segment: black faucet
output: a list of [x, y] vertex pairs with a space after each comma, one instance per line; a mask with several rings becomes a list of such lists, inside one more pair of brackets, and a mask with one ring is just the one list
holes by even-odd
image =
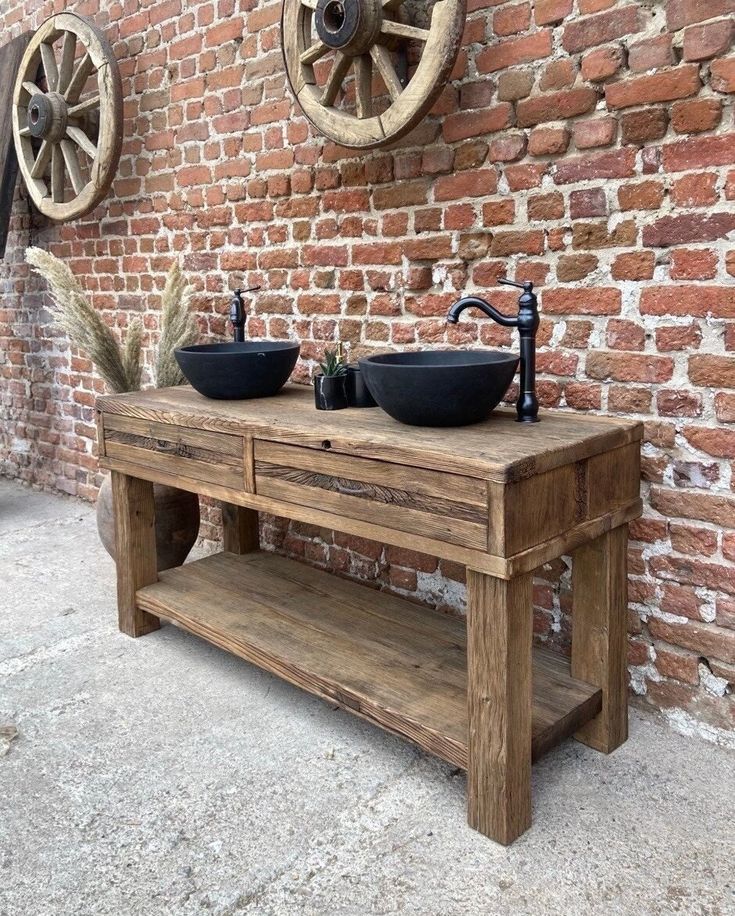
[[524, 291], [519, 299], [519, 306], [517, 318], [504, 315], [483, 299], [473, 296], [464, 297], [451, 307], [447, 316], [447, 321], [456, 325], [461, 313], [467, 308], [476, 307], [502, 326], [518, 328], [520, 337], [520, 364], [521, 382], [519, 395], [516, 406], [518, 422], [538, 422], [538, 402], [535, 389], [535, 343], [536, 333], [540, 323], [537, 297], [533, 292], [533, 282], [518, 283], [501, 277], [499, 283], [516, 287]]
[[256, 286], [246, 290], [236, 289], [231, 300], [229, 317], [233, 326], [234, 342], [242, 342], [245, 340], [245, 325], [246, 315], [242, 293], [247, 294], [259, 290], [261, 286]]

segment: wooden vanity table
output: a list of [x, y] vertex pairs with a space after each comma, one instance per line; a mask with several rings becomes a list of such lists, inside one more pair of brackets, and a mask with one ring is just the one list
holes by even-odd
[[[616, 749], [627, 737], [626, 640], [627, 573], [626, 568], [627, 522], [641, 514], [639, 453], [642, 425], [631, 421], [546, 411], [540, 424], [516, 424], [514, 411], [498, 410], [483, 424], [451, 430], [400, 425], [378, 409], [316, 412], [310, 389], [290, 385], [274, 398], [246, 401], [212, 401], [185, 387], [102, 397], [98, 403], [100, 465], [112, 471], [116, 523], [119, 627], [135, 638], [158, 628], [160, 616], [316, 695], [321, 696], [467, 770], [469, 825], [500, 843], [509, 844], [531, 825], [531, 762], [569, 735], [605, 753]], [[258, 511], [310, 523], [453, 560], [467, 567], [468, 611], [466, 622], [259, 549]], [[223, 501], [224, 552], [157, 575], [152, 482], [166, 483]], [[532, 577], [537, 567], [568, 552], [573, 554], [573, 627], [571, 660], [532, 645]]]

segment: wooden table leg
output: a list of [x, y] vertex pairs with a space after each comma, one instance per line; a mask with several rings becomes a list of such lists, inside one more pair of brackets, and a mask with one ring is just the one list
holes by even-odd
[[572, 587], [573, 591], [571, 676], [603, 689], [602, 711], [574, 735], [578, 741], [605, 753], [613, 751], [628, 738], [627, 658], [627, 525], [623, 525], [578, 548], [573, 555]]
[[240, 555], [259, 550], [259, 531], [258, 512], [252, 509], [222, 502], [223, 538], [223, 547], [224, 551]]
[[136, 593], [140, 588], [158, 581], [155, 533], [155, 517], [153, 487], [151, 482], [112, 471], [111, 476], [116, 538], [117, 590], [119, 629], [131, 637], [138, 637], [160, 628], [159, 618], [138, 608], [136, 604]]
[[525, 574], [507, 581], [468, 569], [468, 705], [469, 727], [468, 758], [468, 821], [470, 826], [499, 843], [508, 845], [531, 826], [532, 600], [532, 575]]

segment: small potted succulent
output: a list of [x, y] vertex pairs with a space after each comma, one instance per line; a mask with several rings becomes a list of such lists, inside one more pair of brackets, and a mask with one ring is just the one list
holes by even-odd
[[315, 401], [316, 408], [320, 410], [336, 410], [346, 408], [348, 404], [346, 386], [347, 366], [341, 351], [341, 346], [336, 350], [326, 350], [323, 361], [319, 365], [322, 372], [314, 377]]

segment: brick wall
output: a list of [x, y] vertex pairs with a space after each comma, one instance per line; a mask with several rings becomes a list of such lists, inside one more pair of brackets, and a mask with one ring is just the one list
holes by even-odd
[[[733, 0], [471, 0], [463, 47], [452, 79], [428, 119], [396, 149], [354, 155], [317, 136], [290, 102], [280, 55], [279, 2], [257, 5], [250, 0], [73, 1], [67, 6], [94, 18], [113, 42], [125, 82], [125, 146], [114, 194], [89, 219], [55, 228], [30, 213], [26, 196], [18, 192], [8, 253], [0, 269], [0, 345], [8, 354], [1, 371], [0, 471], [10, 476], [93, 499], [98, 483], [92, 409], [101, 386], [84, 356], [70, 353], [49, 325], [40, 288], [22, 264], [22, 247], [33, 241], [66, 258], [111, 323], [122, 328], [142, 308], [151, 343], [155, 343], [160, 288], [173, 255], [179, 254], [200, 291], [202, 333], [223, 335], [229, 287], [260, 282], [264, 289], [248, 327], [250, 335], [297, 336], [305, 342], [298, 377], [306, 381], [322, 348], [340, 336], [354, 355], [375, 348], [444, 345], [509, 346], [511, 334], [474, 314], [447, 328], [442, 317], [460, 292], [485, 292], [501, 308], [513, 309], [516, 295], [495, 286], [498, 276], [535, 280], [541, 290], [540, 398], [547, 408], [600, 411], [644, 419], [644, 518], [631, 527], [630, 666], [632, 688], [678, 724], [732, 743], [735, 670], [735, 249], [735, 170]], [[451, 564], [346, 536], [270, 519], [267, 537], [291, 553], [447, 609], [462, 608], [462, 571]], [[563, 645], [568, 641], [569, 567], [562, 560], [542, 569], [536, 588], [538, 638]], [[0, 8], [1, 44], [65, 4], [10, 0]], [[214, 509], [203, 533], [214, 535]]]

